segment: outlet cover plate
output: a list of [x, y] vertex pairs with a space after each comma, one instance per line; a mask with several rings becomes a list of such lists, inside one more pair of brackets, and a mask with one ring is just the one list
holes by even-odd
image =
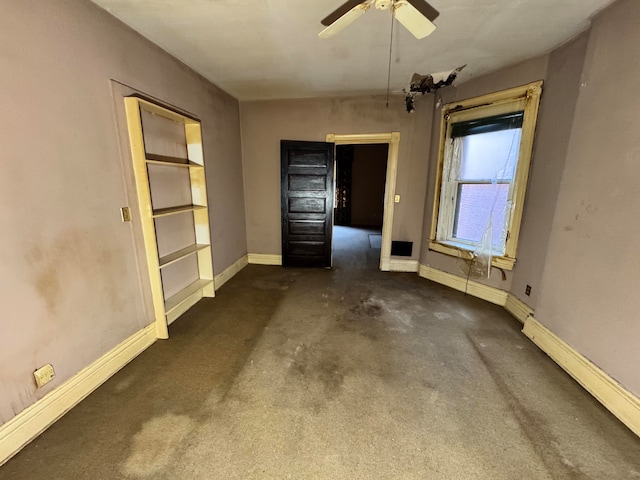
[[55, 374], [53, 366], [51, 364], [47, 364], [34, 371], [33, 375], [35, 379], [37, 387], [40, 388], [44, 386], [54, 378]]

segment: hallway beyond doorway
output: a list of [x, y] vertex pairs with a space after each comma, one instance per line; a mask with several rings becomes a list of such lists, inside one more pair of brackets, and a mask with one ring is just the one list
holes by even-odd
[[377, 229], [362, 228], [334, 225], [333, 236], [333, 267], [339, 269], [357, 269], [378, 270], [380, 259], [380, 248], [373, 248], [370, 241], [370, 235], [381, 235], [381, 230]]

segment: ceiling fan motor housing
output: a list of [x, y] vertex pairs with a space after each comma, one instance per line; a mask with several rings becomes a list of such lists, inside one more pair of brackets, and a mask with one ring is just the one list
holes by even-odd
[[388, 10], [392, 3], [393, 3], [392, 0], [375, 0], [375, 8], [381, 10]]

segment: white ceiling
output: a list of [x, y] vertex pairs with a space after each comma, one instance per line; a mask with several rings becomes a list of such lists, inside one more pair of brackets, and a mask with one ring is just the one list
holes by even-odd
[[[332, 39], [321, 39], [316, 36], [323, 28], [319, 21], [340, 5], [343, 0], [91, 0], [240, 100], [375, 94], [386, 93], [391, 18], [390, 12], [371, 9], [353, 24]], [[550, 51], [587, 27], [593, 14], [610, 4], [614, 0], [430, 0], [431, 4], [440, 12], [435, 33], [419, 41], [395, 22], [392, 61], [391, 89], [397, 91], [407, 86], [411, 73], [425, 74], [449, 70], [468, 63], [459, 78], [460, 82]]]

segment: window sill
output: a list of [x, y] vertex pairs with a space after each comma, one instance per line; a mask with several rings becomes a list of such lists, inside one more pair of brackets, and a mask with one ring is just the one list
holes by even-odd
[[[460, 258], [471, 259], [473, 254], [472, 250], [464, 248], [463, 246], [455, 244], [451, 244], [443, 242], [438, 242], [434, 240], [429, 240], [429, 249], [441, 253]], [[492, 259], [492, 266], [505, 270], [512, 270], [516, 260], [512, 258], [504, 256], [494, 256]]]

